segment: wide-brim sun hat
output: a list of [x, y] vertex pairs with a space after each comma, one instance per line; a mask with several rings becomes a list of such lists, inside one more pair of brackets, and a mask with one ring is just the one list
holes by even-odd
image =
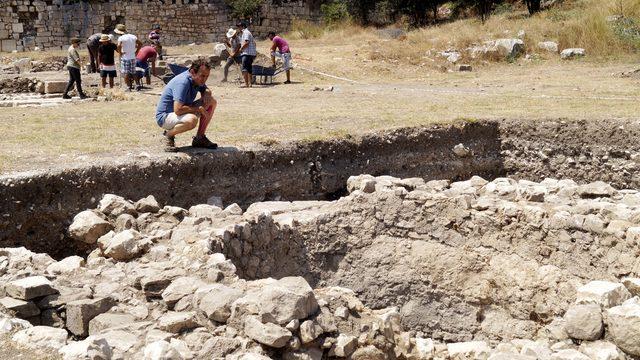
[[125, 34], [127, 32], [126, 27], [124, 24], [118, 24], [114, 30], [115, 33], [121, 35]]
[[235, 35], [237, 31], [235, 29], [231, 28], [227, 31], [226, 36], [227, 38], [231, 38]]
[[108, 34], [102, 34], [99, 41], [102, 42], [107, 42], [111, 41], [111, 40]]

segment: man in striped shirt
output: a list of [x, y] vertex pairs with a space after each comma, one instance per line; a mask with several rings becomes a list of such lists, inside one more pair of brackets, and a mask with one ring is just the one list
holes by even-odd
[[253, 62], [257, 54], [256, 42], [250, 31], [248, 30], [246, 22], [239, 22], [237, 26], [241, 32], [241, 45], [240, 50], [242, 66], [242, 71], [245, 82], [245, 87], [252, 87], [252, 70]]

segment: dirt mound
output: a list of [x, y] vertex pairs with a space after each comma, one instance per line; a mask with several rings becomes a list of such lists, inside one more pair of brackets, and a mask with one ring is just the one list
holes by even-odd
[[39, 84], [38, 80], [21, 77], [14, 77], [10, 78], [0, 79], [0, 94], [18, 93], [35, 92]]

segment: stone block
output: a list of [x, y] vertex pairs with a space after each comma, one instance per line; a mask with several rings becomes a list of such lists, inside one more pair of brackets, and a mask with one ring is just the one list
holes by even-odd
[[22, 23], [16, 23], [12, 24], [12, 31], [15, 33], [22, 33], [24, 32], [24, 28]]
[[45, 84], [45, 93], [48, 94], [56, 94], [63, 93], [65, 90], [67, 85], [67, 81], [46, 81]]
[[17, 299], [28, 300], [57, 293], [58, 291], [53, 288], [51, 282], [43, 276], [33, 276], [13, 281], [7, 284], [5, 288], [7, 295]]
[[4, 307], [8, 310], [15, 312], [17, 317], [25, 319], [35, 316], [40, 314], [40, 310], [33, 302], [16, 299], [9, 297], [5, 297], [0, 300], [0, 307]]
[[196, 321], [194, 312], [168, 312], [159, 319], [159, 328], [162, 330], [173, 333], [179, 333], [183, 331], [192, 329], [199, 326]]
[[110, 298], [99, 298], [97, 299], [87, 299], [79, 300], [67, 303], [66, 307], [67, 317], [66, 322], [68, 330], [74, 334], [80, 336], [87, 336], [89, 329], [89, 322], [98, 315], [107, 312], [116, 303]]
[[576, 303], [581, 304], [590, 303], [594, 303], [606, 308], [608, 308], [622, 304], [627, 299], [631, 298], [631, 295], [623, 284], [605, 281], [592, 281], [577, 290], [577, 296]]
[[565, 330], [570, 337], [580, 340], [597, 340], [602, 336], [603, 330], [603, 320], [600, 306], [596, 304], [585, 304], [581, 305], [572, 305], [567, 311], [564, 317], [566, 323]]

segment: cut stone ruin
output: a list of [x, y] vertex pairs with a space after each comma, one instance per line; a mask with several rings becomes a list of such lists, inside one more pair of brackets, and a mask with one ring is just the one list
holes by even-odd
[[91, 250], [86, 258], [75, 256], [56, 261], [45, 254], [35, 254], [23, 248], [0, 249], [1, 332], [9, 332], [15, 344], [58, 352], [66, 359], [105, 358], [159, 359], [260, 359], [264, 358], [305, 359], [339, 358], [366, 359], [632, 359], [640, 355], [640, 282], [637, 257], [640, 234], [640, 193], [634, 190], [617, 190], [602, 181], [581, 185], [569, 180], [546, 179], [540, 182], [499, 178], [490, 182], [478, 177], [456, 182], [362, 175], [348, 179], [348, 195], [336, 201], [265, 202], [252, 204], [245, 212], [235, 203], [224, 208], [202, 204], [187, 209], [159, 205], [151, 195], [134, 203], [116, 195], [104, 195], [96, 209], [79, 212], [69, 228], [69, 235]]

